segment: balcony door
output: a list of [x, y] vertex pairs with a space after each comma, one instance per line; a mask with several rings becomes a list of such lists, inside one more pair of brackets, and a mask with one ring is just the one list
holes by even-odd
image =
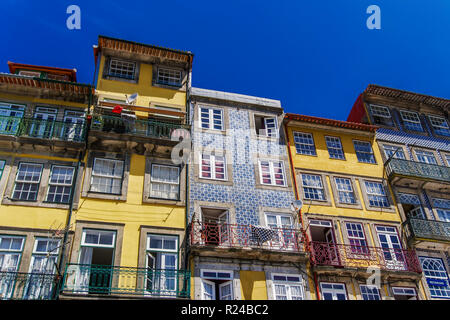
[[14, 287], [17, 277], [17, 273], [22, 252], [23, 246], [24, 238], [20, 237], [10, 236], [0, 236], [0, 299], [10, 299], [12, 296], [14, 291]]
[[57, 109], [41, 107], [37, 107], [34, 115], [34, 119], [30, 127], [29, 135], [33, 137], [48, 139], [48, 138], [52, 137], [54, 127], [54, 123], [56, 119], [57, 113]]
[[5, 104], [0, 104], [0, 134], [11, 135], [16, 135], [22, 117], [24, 113], [24, 106], [16, 106]]
[[75, 271], [74, 275], [75, 279], [72, 280], [75, 285], [73, 290], [77, 293], [109, 294], [113, 273], [113, 265], [115, 240], [116, 235], [114, 231], [108, 231], [87, 229], [83, 230], [80, 253], [79, 260], [79, 264], [75, 266]]
[[403, 249], [396, 229], [395, 227], [383, 226], [377, 226], [376, 229], [379, 241], [381, 246], [386, 267], [389, 269], [400, 270], [406, 270], [405, 259], [403, 253]]
[[200, 270], [201, 282], [201, 300], [233, 300], [234, 294], [233, 281], [233, 275], [232, 271], [205, 270]]
[[67, 110], [65, 113], [64, 122], [64, 127], [61, 131], [61, 139], [68, 141], [82, 141], [83, 135], [83, 131], [85, 119], [85, 112]]
[[311, 233], [312, 248], [314, 256], [315, 261], [319, 264], [332, 265], [340, 265], [340, 262], [337, 245], [336, 243], [331, 221], [323, 220], [310, 220], [309, 223], [310, 235]]
[[272, 240], [270, 241], [271, 243], [270, 247], [276, 249], [292, 250], [297, 247], [298, 242], [296, 240], [297, 235], [295, 233], [293, 229], [293, 223], [291, 215], [284, 214], [266, 213], [265, 215], [266, 221], [266, 225], [270, 228], [276, 232], [276, 234]]
[[228, 246], [232, 243], [230, 219], [228, 210], [223, 209], [207, 208], [202, 208], [201, 210], [202, 214], [201, 218], [203, 239], [206, 245]]

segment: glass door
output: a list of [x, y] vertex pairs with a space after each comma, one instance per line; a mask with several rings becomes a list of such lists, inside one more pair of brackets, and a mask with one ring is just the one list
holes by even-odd
[[266, 225], [276, 232], [276, 235], [271, 242], [272, 246], [276, 248], [283, 249], [294, 249], [297, 243], [296, 240], [296, 235], [293, 229], [292, 217], [288, 215], [278, 214], [266, 214]]
[[219, 244], [222, 245], [226, 245], [230, 243], [230, 232], [229, 217], [228, 212], [224, 212], [218, 216], [219, 236]]
[[61, 139], [67, 141], [82, 141], [84, 137], [83, 136], [83, 130], [85, 121], [84, 116], [85, 116], [84, 112], [72, 111], [66, 111], [65, 115], [64, 120], [63, 130], [61, 130]]
[[[11, 135], [15, 135], [18, 129], [22, 118], [24, 113], [24, 107], [17, 107], [13, 106], [9, 105], [0, 105], [0, 134]], [[17, 110], [13, 109], [17, 108]]]
[[33, 137], [48, 139], [48, 138], [52, 137], [54, 125], [56, 119], [56, 115], [57, 109], [43, 108], [37, 107], [34, 115], [34, 119], [31, 125], [29, 133], [30, 136]]
[[220, 284], [219, 285], [219, 299], [222, 300], [231, 300], [233, 299], [232, 290], [232, 283], [231, 281], [227, 281], [227, 282]]
[[376, 228], [378, 236], [383, 252], [383, 257], [385, 261], [386, 265], [389, 269], [405, 270], [405, 262], [402, 247], [395, 227], [391, 227], [377, 226]]

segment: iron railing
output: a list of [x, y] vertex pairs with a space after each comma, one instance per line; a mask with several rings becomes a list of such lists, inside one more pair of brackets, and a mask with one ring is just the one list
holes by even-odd
[[86, 134], [86, 123], [72, 123], [60, 121], [38, 119], [34, 118], [16, 117], [0, 116], [0, 134], [13, 136], [37, 138], [49, 140], [57, 140], [66, 141], [83, 142]]
[[174, 131], [178, 129], [187, 128], [183, 124], [160, 121], [153, 119], [148, 119], [146, 120], [122, 117], [117, 117], [97, 114], [92, 116], [91, 129], [95, 131], [110, 132], [122, 134], [127, 134], [139, 136], [170, 140]]
[[398, 271], [407, 271], [421, 273], [420, 263], [415, 251], [411, 250], [387, 248], [340, 244], [320, 242], [310, 242], [311, 254], [311, 262], [315, 265], [356, 268], [366, 268], [371, 266], [375, 266], [383, 270]]
[[277, 251], [305, 252], [304, 241], [304, 233], [299, 229], [277, 228], [267, 228], [259, 226], [237, 224], [217, 223], [195, 221], [191, 221], [189, 228], [190, 246], [208, 246], [221, 248], [254, 248], [265, 249]]
[[404, 223], [404, 227], [406, 231], [408, 239], [409, 240], [416, 238], [428, 239], [442, 241], [450, 241], [450, 222], [431, 220], [416, 218], [408, 218]]
[[440, 166], [441, 165], [430, 164], [401, 159], [392, 158], [386, 162], [385, 166], [388, 177], [395, 175], [409, 176], [413, 177], [430, 179], [437, 180], [450, 183], [450, 167]]
[[0, 299], [7, 300], [48, 300], [53, 299], [57, 284], [57, 278], [54, 274], [42, 273], [32, 273], [6, 272], [2, 271], [0, 274]]
[[91, 294], [102, 295], [115, 295], [149, 297], [190, 298], [190, 272], [185, 270], [159, 269], [124, 267], [85, 264], [68, 264], [65, 270], [60, 293], [87, 295]]

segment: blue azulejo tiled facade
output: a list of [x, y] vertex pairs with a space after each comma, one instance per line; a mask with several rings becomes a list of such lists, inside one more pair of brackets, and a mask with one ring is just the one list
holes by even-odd
[[[279, 101], [224, 93], [223, 96], [217, 97], [217, 91], [206, 90], [193, 88], [191, 109], [192, 150], [197, 155], [196, 160], [191, 162], [189, 174], [189, 218], [193, 218], [196, 209], [194, 205], [195, 201], [213, 202], [220, 204], [226, 203], [234, 205], [234, 223], [247, 225], [266, 225], [265, 221], [261, 221], [261, 216], [259, 208], [288, 209], [295, 198], [290, 180], [290, 170], [284, 136], [283, 128], [280, 128], [282, 113]], [[216, 180], [199, 179], [200, 171], [194, 168], [200, 167], [198, 155], [203, 150], [211, 150], [216, 153], [222, 151], [227, 153], [226, 159], [232, 162], [226, 165], [231, 168], [231, 173], [228, 179], [231, 183], [221, 184]], [[285, 183], [284, 187], [275, 186], [271, 188], [266, 186], [261, 187], [260, 178], [257, 173], [258, 159], [264, 159], [268, 157], [279, 159], [283, 164], [284, 168], [283, 173]], [[201, 113], [200, 109], [203, 105], [221, 109], [224, 115], [222, 120], [225, 131], [206, 130], [202, 128]], [[267, 138], [257, 135], [254, 123], [251, 118], [260, 113], [277, 119], [275, 138]]]

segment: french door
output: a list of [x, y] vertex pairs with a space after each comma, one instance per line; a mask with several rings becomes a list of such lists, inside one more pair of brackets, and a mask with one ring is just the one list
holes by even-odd
[[147, 252], [147, 278], [146, 291], [150, 293], [160, 293], [164, 295], [176, 295], [177, 289], [177, 254], [158, 252]]
[[22, 111], [7, 109], [0, 108], [0, 132], [1, 134], [12, 135], [16, 134], [22, 117], [23, 117], [24, 112]]
[[64, 119], [64, 123], [63, 130], [61, 130], [61, 139], [68, 141], [82, 141], [83, 137], [83, 129], [85, 120], [84, 117], [84, 112], [70, 111], [66, 111]]
[[49, 109], [49, 112], [36, 111], [34, 115], [34, 120], [30, 128], [29, 135], [33, 137], [42, 138], [49, 138], [52, 136], [54, 127], [54, 122], [56, 119], [56, 109]]
[[53, 285], [53, 281], [50, 276], [54, 274], [56, 269], [55, 267], [57, 259], [57, 255], [52, 255], [48, 256], [44, 255], [33, 255], [31, 261], [29, 273], [30, 273], [24, 292], [24, 299], [28, 300], [37, 299], [43, 300], [50, 299], [52, 294]]
[[378, 236], [383, 253], [383, 257], [387, 267], [390, 269], [401, 270], [405, 270], [405, 261], [401, 244], [400, 240], [397, 233], [396, 228], [392, 227], [378, 226], [376, 228]]
[[276, 248], [283, 249], [294, 249], [298, 243], [296, 240], [296, 235], [293, 229], [293, 225], [291, 216], [287, 215], [279, 214], [266, 214], [266, 223], [268, 227], [275, 230], [277, 234], [275, 238], [271, 242], [271, 246]]
[[14, 290], [14, 286], [16, 281], [16, 272], [17, 272], [21, 253], [0, 253], [0, 271], [2, 275], [0, 279], [0, 299], [10, 299]]

